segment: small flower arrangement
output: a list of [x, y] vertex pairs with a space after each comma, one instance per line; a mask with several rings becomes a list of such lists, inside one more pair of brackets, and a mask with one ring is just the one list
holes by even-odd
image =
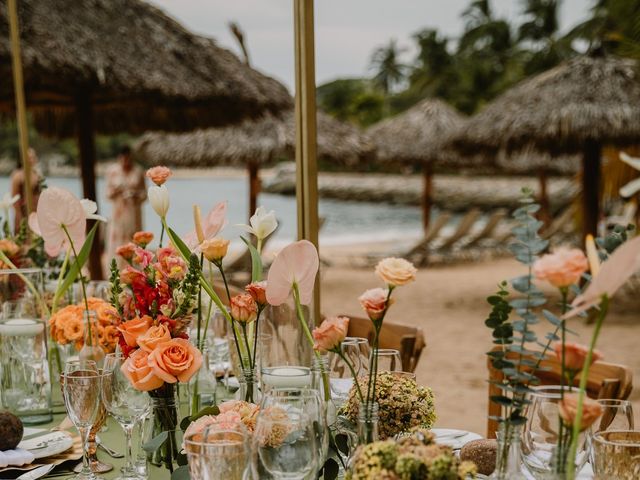
[[469, 478], [473, 478], [476, 473], [476, 467], [472, 462], [460, 461], [450, 447], [435, 444], [433, 433], [420, 429], [415, 429], [411, 435], [402, 437], [397, 440], [380, 441], [361, 446], [356, 451], [351, 466], [346, 475], [346, 480], [367, 480], [371, 479], [402, 480], [406, 479], [417, 480], [463, 480]]
[[258, 405], [240, 400], [231, 400], [221, 403], [217, 407], [219, 414], [205, 415], [191, 422], [185, 431], [185, 438], [204, 431], [209, 425], [216, 425], [223, 428], [230, 427], [234, 427], [242, 423], [249, 433], [253, 433], [256, 423], [256, 419], [260, 409]]
[[[376, 381], [376, 395], [375, 400], [378, 404], [379, 410], [379, 435], [381, 439], [387, 439], [416, 427], [428, 429], [435, 423], [436, 417], [433, 392], [430, 388], [418, 385], [414, 379], [406, 376], [397, 375], [392, 372], [379, 372]], [[359, 387], [353, 386], [351, 390], [347, 401], [340, 411], [347, 419], [353, 423], [357, 422], [360, 403], [357, 391], [366, 389], [368, 378], [360, 377], [357, 381]]]

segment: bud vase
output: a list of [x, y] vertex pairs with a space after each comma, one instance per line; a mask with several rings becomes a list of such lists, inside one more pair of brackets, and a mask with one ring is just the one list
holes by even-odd
[[243, 368], [238, 380], [240, 386], [236, 394], [236, 399], [242, 400], [251, 403], [259, 404], [262, 396], [260, 391], [259, 384], [255, 370], [251, 368]]
[[203, 359], [202, 365], [196, 374], [191, 379], [188, 386], [189, 394], [189, 409], [190, 415], [194, 415], [204, 408], [215, 405], [216, 403], [216, 395], [217, 381], [215, 375], [211, 370], [209, 364], [209, 354], [206, 346], [201, 345], [200, 349]]
[[79, 353], [79, 358], [82, 360], [94, 360], [100, 369], [104, 363], [105, 353], [99, 343], [98, 326], [98, 322], [97, 313], [92, 310], [86, 310], [83, 312], [84, 324], [84, 340], [83, 345]]
[[377, 402], [371, 403], [361, 403], [358, 412], [357, 431], [358, 441], [358, 445], [366, 445], [378, 441], [379, 437], [378, 427], [379, 417], [379, 407]]
[[180, 445], [176, 436], [176, 432], [178, 424], [178, 404], [175, 385], [166, 383], [160, 388], [149, 392], [151, 399], [152, 412], [151, 425], [147, 439], [148, 442], [164, 432], [167, 432], [167, 439], [154, 451], [147, 454], [147, 458], [150, 463], [159, 466], [163, 465], [172, 472], [177, 466], [177, 457], [180, 450]]
[[513, 425], [505, 422], [500, 424], [499, 430], [497, 434], [498, 438], [496, 456], [496, 466], [494, 471], [489, 478], [492, 480], [526, 480], [527, 477], [522, 473], [521, 458], [521, 448], [520, 441], [522, 433], [522, 425]]

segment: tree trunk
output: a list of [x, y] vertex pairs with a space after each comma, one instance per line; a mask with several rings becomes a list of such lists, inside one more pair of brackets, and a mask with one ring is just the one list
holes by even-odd
[[600, 143], [590, 140], [585, 143], [583, 155], [582, 189], [583, 215], [583, 239], [588, 234], [596, 236], [600, 213], [600, 191], [601, 169], [601, 147]]
[[431, 165], [426, 163], [423, 167], [423, 185], [422, 208], [422, 214], [423, 230], [425, 235], [427, 234], [430, 222], [432, 203], [433, 174]]
[[261, 189], [261, 185], [258, 166], [254, 163], [249, 163], [248, 167], [249, 181], [249, 218], [254, 214], [257, 208], [257, 199]]
[[[83, 197], [97, 201], [96, 186], [95, 163], [95, 149], [93, 125], [93, 116], [90, 92], [86, 90], [80, 90], [76, 96], [76, 107], [77, 135], [83, 190]], [[98, 232], [92, 248], [89, 260], [89, 267], [91, 278], [99, 280], [103, 278], [101, 259], [102, 255], [102, 246]], [[87, 229], [93, 225], [88, 224]], [[82, 246], [75, 246], [79, 249]]]

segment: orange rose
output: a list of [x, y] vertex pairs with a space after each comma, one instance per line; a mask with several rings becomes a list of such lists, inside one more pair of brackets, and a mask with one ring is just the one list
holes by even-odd
[[266, 295], [266, 291], [267, 281], [261, 281], [259, 282], [254, 282], [250, 284], [245, 287], [245, 291], [251, 295], [254, 300], [258, 305], [263, 306], [267, 304]]
[[140, 318], [137, 317], [121, 324], [117, 327], [129, 347], [137, 347], [137, 338], [148, 330], [152, 324], [152, 319], [148, 316], [144, 316]]
[[349, 318], [345, 317], [331, 317], [325, 319], [320, 326], [314, 329], [312, 333], [314, 340], [314, 349], [319, 352], [322, 353], [339, 348], [347, 334], [349, 322]]
[[124, 259], [128, 261], [132, 259], [135, 252], [136, 245], [133, 243], [129, 242], [129, 243], [119, 246], [116, 250], [116, 254], [120, 256]]
[[214, 262], [218, 262], [222, 260], [227, 254], [230, 241], [226, 239], [215, 237], [216, 238], [204, 240], [200, 245], [199, 248], [207, 260]]
[[157, 345], [154, 351], [149, 354], [149, 363], [155, 374], [167, 383], [175, 383], [178, 381], [185, 383], [195, 374], [202, 364], [202, 356], [199, 350], [192, 345], [188, 340], [177, 338]]
[[362, 307], [366, 312], [371, 320], [375, 321], [380, 319], [384, 313], [387, 307], [387, 303], [391, 304], [391, 301], [387, 302], [387, 300], [389, 293], [387, 289], [377, 288], [366, 290], [359, 298], [359, 300]]
[[137, 245], [143, 248], [147, 246], [153, 240], [154, 236], [152, 232], [144, 231], [139, 231], [133, 234], [133, 242]]
[[[564, 395], [564, 398], [558, 404], [560, 416], [565, 424], [570, 426], [573, 425], [577, 412], [578, 398], [578, 394], [569, 393]], [[602, 406], [596, 401], [585, 396], [583, 400], [583, 408], [580, 428], [582, 432], [595, 422], [602, 414]]]
[[150, 180], [158, 186], [160, 186], [164, 184], [172, 174], [171, 170], [164, 166], [157, 166], [147, 170], [146, 175]]
[[[565, 368], [574, 374], [582, 370], [586, 361], [589, 348], [583, 345], [571, 342], [565, 342]], [[557, 341], [554, 345], [554, 350], [557, 358], [561, 363], [562, 359], [562, 343]], [[599, 351], [594, 350], [592, 354], [591, 363], [601, 360], [603, 356]]]
[[556, 252], [544, 255], [535, 262], [533, 266], [533, 272], [537, 279], [547, 281], [552, 285], [558, 288], [565, 288], [577, 283], [580, 279], [583, 273], [587, 271], [589, 267], [588, 260], [582, 251], [578, 249], [559, 248]]
[[141, 391], [150, 391], [161, 387], [165, 382], [155, 374], [149, 363], [149, 354], [142, 349], [138, 349], [133, 352], [121, 367], [121, 371], [128, 379], [134, 388]]
[[247, 293], [237, 295], [231, 298], [230, 302], [231, 314], [232, 318], [237, 321], [243, 323], [248, 323], [257, 319], [257, 304], [251, 295]]
[[140, 348], [150, 353], [155, 349], [158, 344], [171, 340], [171, 335], [168, 328], [164, 323], [159, 325], [150, 327], [148, 330], [137, 338], [137, 343]]
[[382, 260], [378, 263], [375, 269], [375, 273], [388, 285], [393, 286], [401, 286], [409, 283], [415, 280], [416, 269], [412, 263], [404, 259], [400, 258], [391, 257]]

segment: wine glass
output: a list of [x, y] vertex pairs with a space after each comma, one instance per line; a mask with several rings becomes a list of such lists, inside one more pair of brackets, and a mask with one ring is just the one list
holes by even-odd
[[82, 440], [83, 450], [83, 464], [82, 471], [72, 478], [78, 480], [95, 480], [99, 478], [91, 471], [88, 452], [88, 439], [89, 433], [98, 416], [100, 403], [100, 374], [94, 360], [75, 360], [66, 362], [63, 377], [63, 397], [68, 416], [79, 432]]
[[[366, 339], [354, 337], [346, 337], [341, 346], [342, 356], [334, 352], [329, 352], [328, 357], [330, 380], [330, 385], [333, 399], [338, 401], [339, 405], [345, 402], [353, 384], [353, 374], [357, 377], [363, 375], [368, 368], [367, 360], [362, 357], [360, 344], [362, 340], [368, 343]], [[346, 361], [354, 368], [352, 373]]]
[[377, 349], [378, 354], [377, 367], [377, 372], [398, 372], [403, 370], [401, 357], [399, 351], [395, 349]]
[[360, 337], [345, 337], [345, 342], [349, 344], [355, 344], [359, 357], [359, 361], [360, 369], [361, 370], [357, 371], [358, 376], [363, 375], [367, 375], [369, 372], [369, 364], [371, 352], [371, 348], [369, 342], [366, 338]]
[[243, 480], [247, 472], [250, 456], [249, 438], [246, 429], [242, 423], [235, 424], [215, 424], [207, 426], [203, 431], [195, 432], [184, 438], [184, 444], [187, 455], [191, 478], [195, 479], [218, 480]]
[[[627, 400], [609, 399], [598, 399], [597, 402], [602, 406], [602, 415], [590, 426], [588, 437], [591, 446], [593, 446], [593, 438], [596, 433], [613, 430], [634, 430], [634, 416], [631, 402]], [[590, 450], [591, 459], [591, 463], [594, 464], [594, 452], [592, 447]]]
[[121, 367], [125, 360], [124, 356], [119, 352], [106, 355], [101, 387], [101, 397], [106, 409], [116, 420], [124, 430], [126, 442], [125, 455], [125, 464], [121, 470], [122, 474], [117, 480], [140, 479], [132, 460], [132, 432], [135, 425], [150, 410], [150, 400], [146, 392], [140, 391], [132, 387], [129, 381], [122, 372]]

